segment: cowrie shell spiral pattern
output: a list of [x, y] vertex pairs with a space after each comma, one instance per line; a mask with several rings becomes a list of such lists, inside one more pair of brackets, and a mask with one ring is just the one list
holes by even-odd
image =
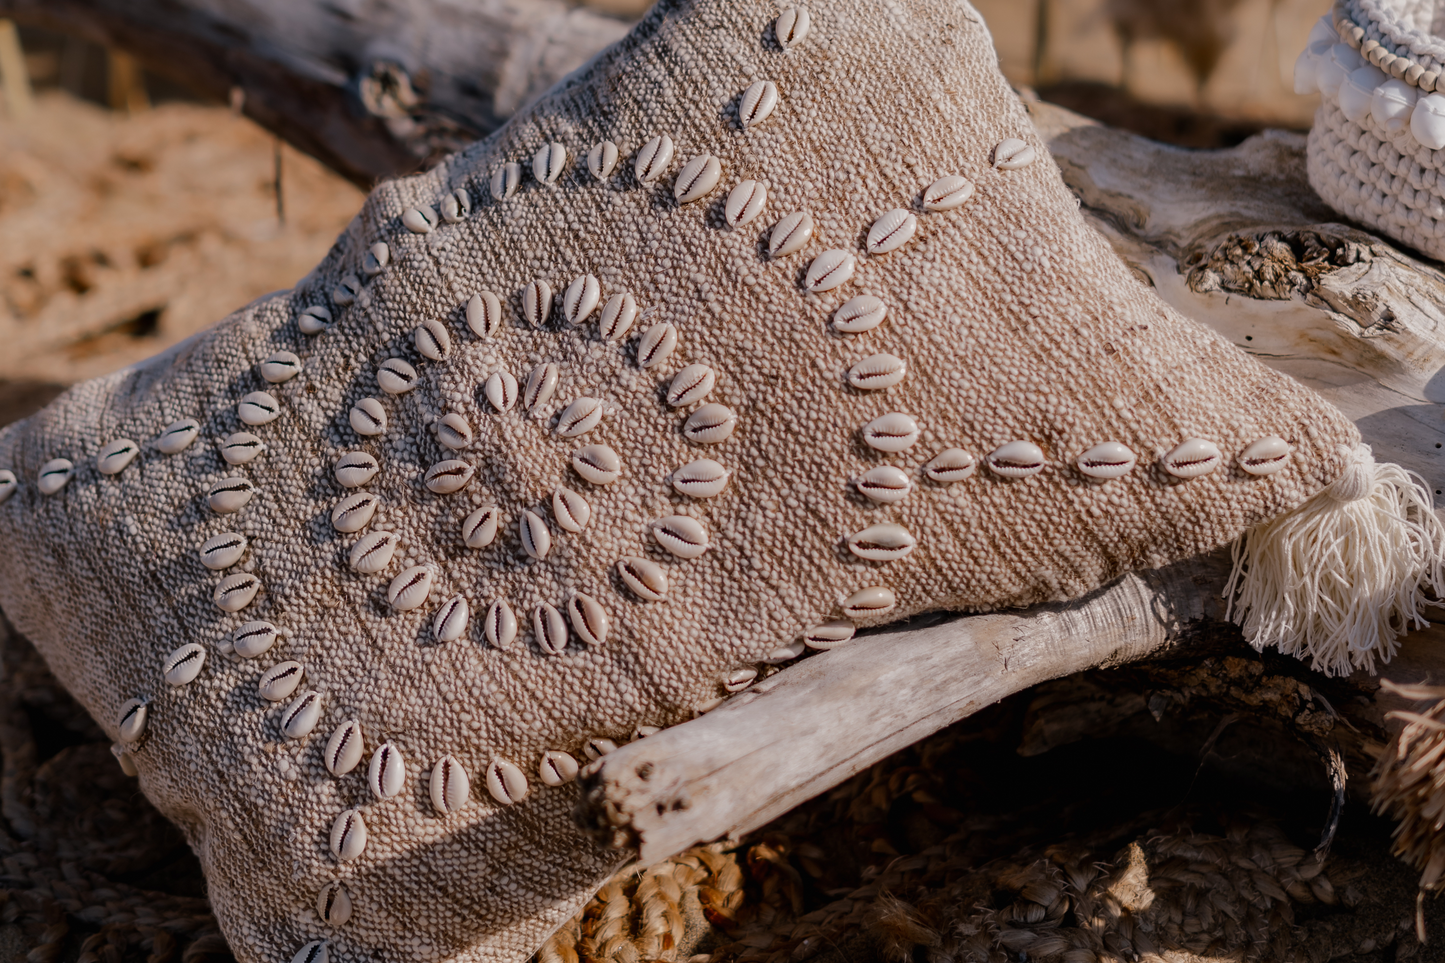
[[345, 275], [333, 290], [331, 295], [333, 302], [339, 306], [348, 306], [354, 303], [361, 294], [362, 288], [360, 280], [353, 275]]
[[716, 382], [716, 375], [712, 368], [703, 364], [690, 364], [677, 373], [672, 381], [667, 394], [668, 404], [673, 407], [685, 407], [700, 401], [712, 391]]
[[387, 591], [388, 604], [396, 611], [410, 611], [424, 604], [431, 590], [433, 579], [432, 571], [424, 566], [412, 566], [395, 577], [391, 582]]
[[660, 134], [650, 139], [637, 154], [634, 164], [634, 174], [639, 183], [646, 185], [657, 179], [670, 165], [674, 151], [672, 139], [666, 134]]
[[523, 393], [523, 406], [529, 411], [549, 401], [554, 393], [559, 380], [559, 368], [554, 364], [549, 362], [536, 366], [529, 375]]
[[855, 486], [859, 492], [875, 502], [886, 504], [896, 503], [906, 498], [913, 488], [912, 480], [904, 471], [892, 465], [881, 465], [868, 470], [856, 479]]
[[329, 942], [324, 940], [316, 940], [303, 945], [291, 959], [291, 963], [330, 963], [329, 954]]
[[301, 364], [299, 357], [290, 351], [281, 351], [272, 354], [262, 361], [258, 367], [258, 372], [265, 381], [272, 384], [279, 384], [287, 382], [293, 378], [300, 372]]
[[814, 234], [814, 221], [807, 212], [794, 212], [781, 219], [771, 230], [769, 242], [769, 258], [780, 258], [800, 251], [808, 244]]
[[498, 371], [489, 376], [484, 387], [484, 393], [488, 401], [495, 410], [500, 413], [510, 410], [518, 400], [519, 392], [517, 381], [508, 371]]
[[543, 520], [535, 513], [529, 510], [524, 510], [519, 529], [524, 552], [531, 558], [539, 560], [544, 559], [551, 550], [551, 536]]
[[678, 469], [673, 473], [671, 482], [674, 489], [681, 494], [696, 498], [711, 498], [722, 492], [727, 485], [730, 477], [728, 470], [720, 463], [712, 459], [698, 459]]
[[904, 360], [888, 353], [878, 353], [862, 360], [853, 366], [848, 373], [848, 381], [856, 388], [863, 390], [880, 390], [895, 386], [903, 381], [907, 372], [907, 365]]
[[840, 332], [850, 334], [861, 333], [877, 327], [885, 319], [887, 311], [886, 304], [879, 298], [869, 295], [859, 295], [849, 299], [833, 315], [833, 327]]
[[286, 710], [281, 719], [281, 730], [287, 739], [300, 739], [311, 733], [319, 722], [323, 705], [323, 699], [320, 693], [313, 690], [309, 690], [296, 699]]
[[175, 454], [185, 449], [199, 435], [199, 424], [193, 419], [182, 419], [166, 426], [155, 440], [155, 447], [164, 454]]
[[534, 156], [532, 166], [533, 174], [538, 182], [549, 185], [555, 183], [560, 176], [565, 166], [567, 158], [567, 152], [563, 144], [552, 142], [538, 150]]
[[[436, 426], [436, 433], [438, 441], [445, 446], [453, 450], [462, 450], [470, 446], [474, 439], [473, 431], [464, 417], [452, 411], [441, 418]], [[514, 399], [516, 395], [515, 381], [513, 378], [512, 387], [512, 392]]]
[[108, 443], [101, 448], [96, 457], [96, 470], [103, 475], [116, 475], [129, 465], [139, 453], [140, 449], [137, 443], [127, 438], [119, 438]]
[[433, 621], [433, 635], [436, 640], [443, 643], [453, 642], [462, 637], [466, 632], [470, 614], [469, 604], [464, 596], [457, 595], [446, 601], [438, 610]]
[[721, 167], [717, 157], [708, 154], [692, 158], [681, 170], [674, 185], [674, 196], [679, 204], [686, 204], [699, 200], [712, 192], [719, 182], [721, 175]]
[[806, 7], [797, 6], [788, 8], [782, 11], [776, 21], [774, 30], [777, 41], [784, 50], [790, 50], [804, 42], [810, 30], [810, 14]]
[[577, 593], [568, 601], [567, 608], [568, 616], [573, 629], [585, 643], [594, 646], [603, 644], [606, 640], [610, 629], [610, 619], [606, 611], [596, 599], [583, 593]]
[[387, 426], [387, 418], [385, 410], [375, 398], [363, 398], [353, 405], [348, 416], [349, 423], [354, 431], [361, 435], [370, 437], [383, 434]]
[[492, 543], [496, 536], [500, 522], [500, 510], [493, 505], [475, 510], [463, 521], [462, 528], [463, 541], [469, 548], [476, 549], [484, 548]]
[[630, 293], [624, 292], [613, 296], [605, 303], [599, 322], [599, 334], [605, 341], [616, 341], [622, 339], [636, 320], [638, 309], [635, 301]]
[[493, 759], [488, 764], [486, 778], [488, 791], [496, 801], [504, 805], [513, 805], [525, 799], [529, 791], [528, 783], [524, 774], [512, 763], [499, 759]]
[[570, 782], [575, 779], [579, 771], [579, 767], [575, 759], [567, 753], [553, 750], [545, 752], [539, 765], [539, 777], [544, 785], [555, 788]]
[[333, 318], [330, 310], [321, 305], [312, 305], [302, 310], [297, 317], [297, 326], [304, 335], [313, 336], [322, 332], [331, 326]]
[[740, 123], [745, 129], [767, 118], [776, 107], [779, 97], [776, 85], [772, 81], [760, 80], [750, 85], [743, 93], [739, 103], [738, 116]]
[[652, 526], [652, 532], [659, 545], [675, 556], [684, 559], [693, 559], [702, 555], [709, 546], [709, 536], [703, 524], [692, 517], [681, 515], [672, 515], [656, 520]]
[[363, 574], [377, 574], [389, 567], [400, 538], [393, 532], [373, 532], [365, 535], [354, 544], [349, 552], [348, 563], [353, 570]]
[[246, 394], [237, 406], [237, 412], [241, 421], [250, 426], [257, 426], [268, 424], [280, 415], [280, 405], [276, 398], [268, 392], [257, 391]]
[[475, 471], [472, 465], [458, 459], [448, 459], [435, 464], [428, 469], [423, 480], [426, 488], [436, 494], [449, 494], [459, 491], [469, 483]]
[[887, 253], [897, 249], [909, 241], [915, 233], [918, 225], [916, 216], [911, 212], [901, 208], [890, 211], [874, 222], [867, 237], [866, 248], [869, 254], [876, 255]]
[[144, 733], [148, 717], [148, 705], [144, 700], [137, 698], [130, 700], [123, 705], [117, 718], [116, 724], [121, 742], [131, 744], [137, 742]]
[[811, 293], [821, 293], [838, 287], [852, 279], [856, 266], [856, 260], [851, 252], [840, 249], [833, 249], [824, 252], [811, 263], [807, 271], [804, 282], [804, 288]]
[[351, 772], [360, 762], [364, 749], [363, 731], [359, 721], [353, 719], [342, 723], [333, 732], [328, 740], [323, 757], [326, 768], [332, 775], [340, 776]]
[[517, 635], [518, 624], [513, 611], [504, 599], [499, 599], [490, 606], [485, 618], [484, 633], [487, 640], [495, 649], [506, 649], [510, 647]]
[[565, 619], [556, 607], [543, 601], [533, 609], [533, 633], [539, 648], [547, 655], [560, 655], [565, 651], [568, 640], [568, 633]]
[[380, 472], [380, 467], [374, 456], [366, 452], [348, 452], [340, 457], [334, 465], [333, 473], [337, 482], [345, 488], [360, 488], [372, 480]]
[[990, 453], [985, 460], [991, 470], [1002, 477], [1013, 478], [1023, 478], [1039, 473], [1047, 464], [1043, 451], [1035, 443], [1024, 441], [1012, 441]]
[[243, 624], [232, 633], [232, 643], [234, 651], [243, 658], [255, 658], [270, 650], [279, 636], [277, 628], [268, 621], [252, 621]]
[[904, 451], [913, 446], [919, 439], [921, 432], [917, 422], [909, 415], [897, 412], [883, 415], [867, 424], [862, 431], [863, 439], [868, 446], [876, 450], [893, 453]]
[[418, 208], [410, 208], [402, 214], [402, 224], [411, 232], [417, 234], [431, 233], [437, 223], [437, 214], [429, 207], [422, 207]]
[[198, 643], [189, 643], [176, 649], [166, 660], [163, 666], [163, 677], [168, 684], [175, 687], [184, 686], [195, 680], [203, 668], [206, 658], [206, 649]]
[[433, 767], [429, 781], [429, 794], [433, 806], [439, 814], [446, 815], [461, 809], [468, 802], [470, 795], [470, 780], [465, 769], [455, 757], [449, 754], [440, 759]]
[[533, 280], [522, 291], [522, 311], [524, 319], [532, 328], [537, 328], [544, 324], [551, 315], [553, 303], [553, 294], [551, 286], [545, 280]]
[[1021, 169], [1034, 162], [1037, 155], [1034, 147], [1017, 138], [1007, 138], [998, 144], [994, 149], [992, 159], [993, 166], [1001, 170], [1009, 171]]
[[808, 628], [803, 634], [802, 640], [808, 647], [822, 651], [827, 650], [852, 640], [856, 630], [852, 622], [845, 620], [832, 620]]
[[642, 599], [649, 601], [662, 601], [668, 592], [668, 581], [664, 569], [656, 563], [648, 559], [637, 557], [628, 557], [618, 561], [617, 568], [619, 576], [629, 589]]
[[737, 417], [733, 411], [725, 406], [715, 403], [709, 403], [698, 408], [687, 420], [683, 428], [683, 433], [689, 440], [699, 444], [718, 444], [730, 437], [736, 427]]
[[261, 585], [260, 580], [255, 575], [248, 573], [235, 573], [222, 579], [213, 592], [213, 601], [218, 608], [229, 613], [237, 612], [249, 605], [257, 595]]
[[925, 466], [925, 473], [931, 480], [943, 484], [949, 484], [963, 480], [974, 474], [978, 463], [971, 453], [959, 448], [949, 448], [941, 452]]
[[601, 421], [603, 414], [602, 402], [595, 398], [583, 397], [575, 400], [560, 414], [556, 430], [557, 434], [567, 438], [578, 437], [596, 428]]
[[333, 526], [339, 533], [354, 533], [360, 531], [369, 523], [380, 503], [380, 499], [374, 494], [367, 492], [356, 492], [340, 500], [332, 511], [331, 518]]
[[591, 519], [591, 508], [587, 500], [577, 493], [565, 487], [559, 487], [554, 491], [552, 499], [553, 514], [559, 527], [568, 532], [575, 533], [581, 532]]
[[503, 320], [501, 302], [497, 295], [489, 291], [483, 291], [473, 295], [468, 301], [465, 310], [466, 322], [470, 330], [479, 338], [490, 338], [495, 336], [500, 328]]
[[1132, 470], [1137, 462], [1137, 456], [1126, 446], [1117, 442], [1104, 442], [1091, 448], [1078, 457], [1077, 466], [1080, 472], [1090, 477], [1106, 480], [1122, 477]]
[[390, 258], [390, 248], [385, 242], [378, 242], [371, 245], [363, 259], [363, 271], [369, 276], [374, 276], [379, 274], [388, 266]]
[[517, 190], [520, 185], [522, 177], [522, 169], [519, 163], [509, 162], [498, 167], [491, 176], [489, 183], [489, 190], [494, 199], [500, 201], [510, 198]]
[[443, 221], [450, 223], [458, 223], [470, 214], [471, 210], [470, 198], [466, 190], [458, 189], [443, 199], [440, 206], [440, 211]]
[[236, 432], [224, 439], [219, 448], [223, 460], [229, 465], [235, 466], [249, 463], [266, 449], [264, 442], [256, 435], [248, 432]]
[[564, 314], [569, 324], [576, 325], [582, 323], [598, 307], [601, 290], [597, 277], [587, 274], [574, 279], [563, 294]]
[[1222, 455], [1216, 444], [1204, 439], [1193, 438], [1185, 441], [1168, 453], [1162, 460], [1162, 465], [1169, 474], [1184, 479], [1199, 477], [1213, 472], [1222, 462]]
[[594, 485], [607, 485], [616, 481], [621, 475], [621, 459], [611, 447], [604, 445], [588, 445], [574, 452], [571, 459], [571, 465], [578, 475]]
[[755, 219], [767, 204], [767, 189], [757, 180], [744, 180], [732, 189], [725, 204], [724, 216], [727, 224], [731, 227], [739, 227]]
[[265, 671], [260, 678], [257, 685], [259, 695], [267, 701], [278, 702], [290, 697], [299, 686], [304, 676], [304, 668], [299, 662], [289, 660], [278, 663]]
[[233, 476], [216, 483], [208, 492], [207, 503], [211, 510], [219, 514], [228, 514], [238, 512], [251, 500], [256, 490], [249, 480], [238, 476]]
[[605, 181], [610, 177], [615, 169], [619, 159], [619, 152], [616, 144], [610, 141], [604, 141], [595, 145], [588, 153], [587, 162], [589, 171], [596, 180]]
[[857, 557], [872, 561], [891, 561], [903, 558], [912, 553], [917, 544], [915, 538], [902, 526], [888, 523], [871, 526], [855, 534], [848, 539], [849, 550]]
[[52, 495], [63, 489], [74, 474], [74, 465], [70, 460], [63, 458], [57, 458], [46, 462], [37, 473], [37, 486], [43, 495]]
[[327, 926], [340, 927], [350, 920], [353, 910], [352, 902], [346, 887], [340, 881], [333, 881], [322, 888], [317, 901], [317, 915]]
[[660, 364], [670, 356], [677, 344], [678, 337], [676, 328], [671, 323], [661, 322], [650, 327], [641, 335], [637, 350], [637, 360], [639, 367], [646, 369]]
[[971, 181], [959, 175], [947, 175], [935, 181], [924, 191], [922, 205], [925, 210], [931, 212], [941, 212], [956, 209], [968, 201], [974, 192], [974, 187]]
[[[349, 861], [359, 857], [366, 847], [368, 839], [366, 826], [360, 811], [352, 809], [342, 812], [333, 823], [329, 838], [330, 850], [339, 860]], [[326, 963], [327, 958], [324, 953], [318, 959], [307, 959], [312, 963]]]
[[247, 541], [244, 535], [232, 532], [225, 532], [211, 537], [202, 544], [199, 551], [201, 562], [208, 569], [215, 571], [223, 570], [237, 563], [244, 555], [247, 545]]
[[389, 799], [399, 794], [404, 787], [406, 772], [405, 761], [399, 750], [392, 743], [388, 742], [379, 746], [374, 752], [369, 763], [367, 775], [367, 786], [377, 799]]
[[741, 667], [726, 672], [721, 681], [724, 689], [731, 693], [741, 691], [751, 685], [756, 679], [758, 673], [756, 668], [749, 667]]
[[1252, 475], [1261, 476], [1275, 473], [1287, 467], [1293, 449], [1285, 439], [1275, 436], [1270, 436], [1256, 441], [1245, 448], [1238, 458], [1240, 467], [1246, 472]]
[[418, 352], [431, 361], [442, 361], [450, 357], [452, 346], [450, 334], [442, 323], [434, 319], [424, 319], [413, 331], [413, 341]]
[[398, 395], [406, 393], [414, 389], [418, 383], [418, 376], [415, 368], [404, 360], [397, 358], [385, 360], [378, 368], [376, 378], [378, 386], [387, 394]]
[[862, 620], [886, 614], [896, 607], [897, 602], [896, 597], [892, 590], [884, 586], [872, 586], [857, 591], [844, 600], [841, 606], [843, 614], [851, 619]]

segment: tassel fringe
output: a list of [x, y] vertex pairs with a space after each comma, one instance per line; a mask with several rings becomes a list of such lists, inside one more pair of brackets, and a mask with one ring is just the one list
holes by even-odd
[[1294, 511], [1249, 529], [1233, 546], [1233, 570], [1226, 590], [1230, 615], [1257, 651], [1270, 646], [1310, 662], [1313, 669], [1337, 676], [1359, 669], [1373, 673], [1377, 660], [1387, 663], [1397, 650], [1399, 633], [1428, 625], [1421, 608], [1439, 603], [1445, 583], [1445, 525], [1435, 516], [1429, 491], [1421, 477], [1392, 463], [1376, 464], [1368, 445], [1350, 449], [1347, 470], [1328, 488]]

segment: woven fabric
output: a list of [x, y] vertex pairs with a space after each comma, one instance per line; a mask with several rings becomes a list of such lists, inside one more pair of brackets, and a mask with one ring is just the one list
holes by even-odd
[[[574, 786], [545, 787], [537, 775], [546, 750], [584, 759], [585, 743], [685, 721], [818, 623], [842, 618], [842, 600], [869, 586], [889, 589], [897, 604], [862, 625], [933, 609], [985, 610], [1076, 597], [1127, 571], [1214, 549], [1257, 522], [1296, 507], [1334, 479], [1357, 432], [1336, 409], [1177, 314], [1141, 285], [1086, 222], [997, 67], [986, 27], [967, 3], [827, 0], [811, 4], [811, 32], [789, 51], [774, 39], [779, 6], [760, 0], [663, 0], [629, 36], [498, 132], [427, 173], [380, 185], [322, 264], [292, 290], [265, 297], [150, 363], [76, 386], [39, 415], [0, 434], [0, 461], [20, 482], [1, 510], [0, 603], [113, 738], [128, 700], [147, 699], [147, 727], [124, 751], [144, 790], [200, 853], [219, 921], [241, 961], [277, 961], [322, 938], [333, 961], [521, 960], [573, 913], [619, 861], [573, 829]], [[573, 328], [556, 311], [538, 328], [523, 320], [523, 287], [544, 278], [558, 294], [584, 273], [599, 279], [602, 299], [630, 291], [643, 314], [623, 341], [600, 339], [595, 313]], [[983, 467], [954, 485], [930, 481], [921, 467], [951, 446], [983, 457], [1014, 440], [1038, 445], [1046, 463], [1034, 476], [1010, 479]], [[581, 591], [609, 614], [606, 640], [547, 654], [531, 627], [539, 604], [562, 610]], [[352, 452], [372, 453], [381, 469], [365, 486], [381, 505], [362, 533], [335, 531], [336, 461]], [[521, 380], [548, 361], [561, 371], [556, 395], [534, 408], [494, 409], [482, 385], [501, 370]], [[846, 547], [851, 534], [883, 521], [903, 526], [918, 545], [905, 559], [867, 562]], [[1190, 437], [1209, 440], [1224, 454], [1216, 471], [1187, 481], [1163, 471], [1160, 459]], [[1082, 451], [1113, 440], [1133, 450], [1139, 465], [1116, 481], [1092, 481], [1074, 467]], [[664, 551], [651, 523], [677, 513], [702, 523], [710, 546], [691, 561]], [[673, 472], [700, 457], [720, 461], [732, 474], [721, 494], [697, 500], [673, 490]], [[864, 254], [870, 224], [897, 207], [917, 214], [916, 236], [890, 254]], [[920, 438], [896, 454], [865, 445], [863, 427], [891, 411], [917, 419]], [[674, 186], [688, 160], [707, 152], [720, 161], [720, 184], [702, 200], [679, 205]], [[322, 763], [329, 734], [358, 719], [366, 748], [358, 768], [336, 777]], [[668, 576], [666, 600], [644, 602], [617, 577], [624, 556], [652, 559]], [[471, 792], [446, 816], [432, 803], [430, 772], [445, 755], [470, 776]], [[737, 429], [721, 444], [696, 444], [682, 428], [701, 403], [729, 406]], [[887, 320], [851, 336], [829, 326], [839, 304], [860, 293], [884, 300]], [[770, 228], [793, 211], [811, 212], [817, 231], [801, 253], [769, 258]], [[367, 759], [385, 741], [405, 760], [400, 793], [378, 800], [367, 786]], [[569, 464], [574, 450], [605, 443], [621, 457], [621, 480], [591, 486]], [[834, 290], [806, 292], [808, 267], [829, 248], [853, 253], [857, 274]], [[873, 503], [852, 482], [878, 465], [897, 465], [914, 488], [901, 502]], [[847, 372], [882, 351], [906, 363], [904, 380], [885, 391], [854, 388]], [[1286, 470], [1258, 477], [1240, 470], [1239, 453], [1269, 435], [1294, 446]], [[361, 536], [385, 530], [400, 540], [384, 572], [353, 572], [348, 553]], [[766, 185], [767, 207], [753, 222], [726, 227], [723, 201], [744, 178]], [[403, 612], [388, 604], [389, 581], [412, 566], [427, 566], [433, 581], [423, 605]], [[206, 539], [232, 531], [249, 540], [244, 557], [228, 572], [204, 569], [197, 552]], [[709, 396], [675, 408], [666, 401], [675, 373], [696, 362], [717, 374]], [[273, 704], [257, 695], [263, 673], [287, 659], [305, 666], [296, 697]], [[952, 211], [922, 211], [922, 193], [946, 174], [967, 177], [975, 193]], [[490, 338], [473, 333], [462, 305], [483, 289], [499, 295], [505, 320]], [[638, 337], [662, 321], [676, 326], [677, 350], [657, 367], [638, 367]], [[777, 84], [777, 109], [745, 129], [737, 120], [741, 93], [758, 79]], [[523, 627], [508, 649], [486, 643], [481, 615], [505, 597]], [[677, 146], [663, 176], [646, 186], [633, 175], [635, 157], [662, 132]], [[584, 396], [601, 400], [602, 422], [580, 438], [558, 435], [559, 414]], [[258, 618], [280, 628], [275, 646], [251, 660], [236, 655], [233, 632]], [[347, 809], [361, 814], [369, 840], [354, 859], [333, 854], [332, 828]], [[221, 612], [212, 593], [237, 572], [259, 578], [260, 594], [240, 612]], [[463, 459], [476, 473], [460, 492], [434, 495], [423, 476], [444, 459]], [[586, 498], [592, 518], [576, 535], [559, 526], [551, 496], [562, 485]], [[234, 514], [212, 512], [207, 492], [233, 475], [248, 479], [257, 493]], [[207, 654], [195, 680], [171, 686], [161, 676], [170, 653], [191, 642]], [[462, 520], [491, 505], [504, 519], [490, 546], [466, 548]], [[418, 386], [395, 396], [377, 389], [380, 365], [396, 357], [416, 366]], [[473, 615], [461, 638], [438, 642], [432, 620], [457, 595]], [[218, 443], [235, 431], [254, 432], [266, 450], [239, 467], [224, 463]], [[140, 456], [116, 475], [100, 474], [95, 456], [118, 437], [140, 442]], [[200, 438], [175, 455], [155, 447], [162, 428], [184, 417], [200, 422]], [[305, 691], [320, 693], [319, 723], [298, 739], [281, 731]], [[317, 895], [339, 880], [354, 909], [342, 926], [318, 918]], [[550, 532], [551, 550], [540, 560], [524, 554], [518, 523], [529, 509]], [[257, 365], [278, 350], [299, 355], [301, 373], [279, 385], [263, 381]], [[359, 436], [347, 412], [370, 396], [386, 411], [385, 433]], [[242, 424], [245, 396], [261, 389], [275, 397], [280, 415], [265, 425]], [[418, 353], [415, 328], [440, 321], [452, 345], [442, 361]], [[538, 183], [531, 159], [552, 141], [568, 152], [555, 184]], [[582, 158], [604, 139], [621, 148], [617, 171], [598, 182]], [[505, 806], [487, 788], [487, 772], [528, 780], [527, 799]], [[444, 415], [461, 415], [476, 439], [458, 452], [437, 442]], [[492, 197], [493, 174], [512, 161], [528, 171], [510, 198]], [[38, 474], [56, 457], [76, 465], [66, 485], [45, 496]], [[328, 304], [337, 323], [312, 337], [297, 326], [307, 306]], [[387, 243], [390, 263], [372, 277], [366, 258], [375, 242]], [[452, 224], [440, 213], [458, 190], [472, 208]]]

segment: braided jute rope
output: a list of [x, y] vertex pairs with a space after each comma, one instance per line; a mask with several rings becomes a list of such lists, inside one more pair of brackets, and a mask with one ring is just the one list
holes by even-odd
[[1445, 30], [1445, 6], [1433, 0], [1346, 0], [1316, 24], [1295, 68], [1295, 90], [1300, 94], [1321, 93], [1321, 102], [1308, 142], [1308, 168], [1311, 184], [1323, 199], [1345, 215], [1438, 259], [1445, 258], [1445, 192], [1439, 175], [1445, 168], [1445, 93], [1437, 92], [1445, 62], [1445, 41], [1436, 32]]

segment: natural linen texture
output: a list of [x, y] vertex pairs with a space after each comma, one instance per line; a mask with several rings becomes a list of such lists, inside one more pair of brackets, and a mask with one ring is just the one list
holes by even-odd
[[[217, 916], [242, 962], [284, 961], [315, 939], [333, 961], [523, 960], [618, 864], [571, 826], [575, 787], [546, 785], [542, 763], [692, 717], [765, 662], [794, 655], [805, 629], [844, 617], [843, 602], [861, 589], [886, 588], [897, 604], [854, 621], [875, 624], [931, 609], [994, 609], [1078, 596], [1126, 571], [1210, 550], [1309, 498], [1335, 478], [1357, 433], [1337, 410], [1177, 314], [1137, 282], [1085, 221], [997, 66], [985, 25], [967, 3], [816, 0], [788, 50], [775, 37], [781, 7], [759, 0], [665, 0], [625, 39], [495, 134], [425, 174], [380, 185], [322, 265], [290, 291], [266, 297], [147, 364], [77, 386], [40, 414], [0, 434], [0, 464], [19, 479], [0, 511], [0, 604], [117, 741], [149, 798], [182, 828], [204, 863]], [[847, 540], [881, 522], [901, 526], [917, 547], [892, 562], [861, 559]], [[1222, 453], [1213, 472], [1185, 480], [1165, 472], [1160, 459], [1190, 438], [1208, 440]], [[1139, 464], [1107, 483], [1080, 473], [1078, 456], [1105, 441], [1127, 445]], [[674, 490], [675, 471], [706, 457], [731, 473], [720, 494], [697, 499]], [[916, 215], [916, 234], [890, 253], [865, 253], [871, 225], [894, 208]], [[918, 440], [893, 453], [866, 444], [864, 427], [890, 412], [914, 419]], [[1293, 446], [1285, 470], [1257, 477], [1238, 466], [1246, 446], [1273, 435]], [[887, 318], [861, 334], [835, 330], [833, 312], [860, 293], [882, 299]], [[1042, 471], [1012, 478], [982, 464], [989, 453], [1018, 440], [1041, 449]], [[892, 503], [860, 496], [852, 480], [880, 465], [897, 466], [911, 491]], [[333, 731], [356, 719], [364, 748], [354, 769], [334, 776], [323, 758]], [[625, 557], [648, 559], [667, 576], [665, 598], [647, 602], [617, 574]], [[593, 485], [572, 466], [574, 451], [606, 444], [620, 457], [620, 479]], [[773, 224], [806, 211], [816, 228], [801, 252], [770, 258]], [[737, 417], [731, 436], [708, 445], [684, 427], [704, 404], [723, 405]], [[377, 532], [396, 535], [395, 555], [379, 573], [352, 570], [352, 545]], [[903, 380], [884, 389], [854, 387], [849, 371], [885, 352], [903, 363]], [[622, 339], [603, 340], [598, 320], [609, 299], [627, 291], [640, 312]], [[971, 453], [981, 467], [956, 483], [934, 481], [921, 469], [950, 447]], [[728, 227], [725, 200], [746, 179], [767, 190], [756, 218]], [[228, 570], [203, 567], [201, 545], [227, 532], [245, 536], [244, 553]], [[367, 526], [338, 532], [333, 510], [358, 491], [380, 499]], [[973, 184], [961, 207], [925, 211], [925, 190], [950, 174]], [[853, 255], [852, 279], [830, 289], [808, 269], [830, 249]], [[502, 598], [521, 624], [509, 646], [491, 643], [482, 623]], [[493, 541], [468, 548], [462, 523], [486, 506], [501, 515]], [[251, 432], [265, 448], [249, 462], [227, 464], [219, 445], [235, 432]], [[169, 424], [196, 419], [200, 437], [172, 455], [155, 441]], [[349, 413], [367, 397], [378, 406], [386, 418], [381, 434], [359, 434]], [[666, 345], [664, 322], [675, 326], [676, 350], [652, 368], [639, 366], [639, 342]], [[529, 408], [528, 382], [548, 362], [558, 367], [556, 392]], [[588, 170], [588, 151], [610, 140], [621, 159], [601, 180]], [[690, 364], [708, 365], [716, 382], [703, 398], [676, 397], [708, 377], [673, 378]], [[259, 655], [241, 625], [272, 622], [280, 637]], [[486, 299], [464, 306], [481, 291], [498, 295], [500, 326], [488, 334]], [[317, 898], [339, 882], [352, 910], [346, 915]], [[598, 399], [601, 421], [569, 438], [584, 410]], [[536, 328], [523, 315], [545, 307], [541, 279], [557, 302]], [[584, 275], [597, 278], [599, 306], [567, 322], [589, 304]], [[107, 449], [119, 438], [139, 443], [134, 462]], [[336, 323], [311, 336], [321, 322], [301, 311], [324, 305]]]

